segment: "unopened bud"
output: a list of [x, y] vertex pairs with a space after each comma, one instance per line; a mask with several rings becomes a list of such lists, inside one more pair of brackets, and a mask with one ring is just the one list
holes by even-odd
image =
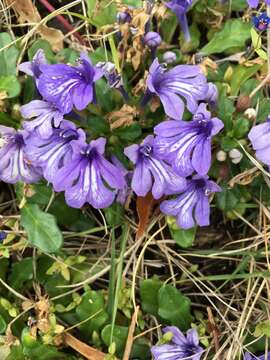
[[126, 12], [119, 12], [117, 15], [117, 20], [118, 24], [123, 24], [131, 21], [131, 16]]
[[174, 63], [176, 60], [176, 55], [175, 53], [171, 51], [168, 51], [164, 53], [163, 56], [163, 61], [168, 64]]
[[148, 32], [144, 37], [144, 44], [148, 46], [148, 47], [152, 49], [157, 47], [161, 44], [162, 40], [161, 36], [156, 32]]
[[248, 108], [244, 113], [245, 117], [246, 117], [250, 120], [255, 120], [257, 113], [255, 109], [253, 108]]
[[221, 150], [219, 150], [216, 154], [216, 158], [219, 162], [223, 162], [225, 161], [227, 157], [227, 153], [225, 151]]
[[231, 159], [232, 163], [236, 164], [240, 163], [243, 157], [243, 154], [237, 149], [233, 149], [229, 151], [229, 156]]
[[251, 98], [247, 95], [242, 95], [240, 96], [239, 96], [237, 101], [236, 108], [236, 109], [238, 112], [242, 112], [249, 108], [251, 104]]

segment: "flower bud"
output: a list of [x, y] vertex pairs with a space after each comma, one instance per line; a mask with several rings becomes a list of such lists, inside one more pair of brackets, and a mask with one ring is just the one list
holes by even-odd
[[216, 154], [216, 158], [219, 162], [223, 162], [225, 161], [227, 157], [227, 153], [225, 151], [221, 150], [219, 150]]
[[175, 53], [171, 51], [168, 51], [164, 53], [163, 56], [163, 61], [168, 64], [171, 64], [175, 62], [176, 60], [176, 55]]
[[149, 48], [153, 49], [157, 47], [161, 44], [162, 40], [161, 36], [156, 32], [148, 32], [144, 37], [143, 42], [144, 40], [144, 44], [148, 46]]
[[244, 113], [245, 117], [246, 117], [250, 120], [255, 120], [257, 113], [255, 109], [253, 108], [248, 108]]
[[237, 149], [233, 149], [229, 151], [229, 156], [231, 159], [232, 163], [236, 164], [240, 163], [243, 157], [243, 154]]
[[240, 95], [238, 98], [236, 106], [236, 110], [239, 112], [245, 111], [246, 109], [250, 107], [251, 103], [251, 97], [250, 99], [249, 95]]
[[117, 13], [117, 20], [118, 24], [123, 24], [131, 21], [131, 16], [126, 12], [121, 12]]

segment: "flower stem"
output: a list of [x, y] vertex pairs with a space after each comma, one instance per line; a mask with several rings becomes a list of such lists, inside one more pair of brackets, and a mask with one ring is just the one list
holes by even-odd
[[[56, 17], [66, 30], [70, 32], [73, 32], [74, 35], [82, 45], [85, 45], [85, 41], [78, 32], [74, 31], [74, 29], [72, 25], [61, 15], [57, 15]], [[48, 11], [52, 13], [53, 12], [56, 10], [47, 0], [39, 0], [39, 1]]]
[[191, 41], [191, 37], [190, 35], [188, 23], [186, 14], [180, 14], [182, 15], [178, 15], [178, 19], [182, 30], [184, 35], [184, 38], [186, 42], [190, 42]]

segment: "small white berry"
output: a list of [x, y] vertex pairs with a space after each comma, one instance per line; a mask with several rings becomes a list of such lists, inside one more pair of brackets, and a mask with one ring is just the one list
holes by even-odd
[[223, 162], [225, 161], [227, 157], [227, 153], [225, 151], [221, 150], [219, 150], [216, 154], [216, 158], [219, 162]]
[[243, 154], [237, 149], [233, 149], [229, 151], [229, 156], [231, 159], [232, 163], [236, 164], [240, 163], [243, 157]]

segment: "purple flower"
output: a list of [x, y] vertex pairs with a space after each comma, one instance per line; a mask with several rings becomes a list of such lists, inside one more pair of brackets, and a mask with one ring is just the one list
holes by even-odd
[[224, 126], [221, 120], [217, 118], [211, 118], [211, 113], [206, 108], [206, 104], [202, 103], [198, 107], [197, 111], [194, 115], [192, 121], [180, 121], [173, 120], [165, 121], [155, 127], [153, 131], [157, 134], [156, 143], [156, 150], [159, 155], [173, 166], [174, 170], [182, 176], [189, 176], [195, 171], [204, 176], [209, 170], [211, 163], [211, 137], [217, 134]]
[[208, 83], [207, 85], [208, 87], [207, 92], [205, 97], [205, 101], [208, 102], [211, 107], [215, 108], [217, 104], [218, 98], [218, 91], [216, 85], [212, 83]]
[[253, 148], [256, 152], [256, 157], [261, 161], [270, 167], [270, 117], [268, 117], [267, 121], [264, 123], [254, 126], [250, 131], [248, 135], [249, 138], [252, 144]]
[[186, 336], [175, 326], [169, 326], [163, 329], [163, 333], [170, 332], [173, 334], [173, 337], [170, 344], [158, 345], [152, 347], [151, 350], [154, 360], [178, 360], [185, 359], [196, 360], [200, 360], [203, 352], [203, 348], [199, 346], [199, 339], [198, 334], [196, 329], [192, 329], [188, 330]]
[[19, 66], [19, 70], [33, 77], [37, 80], [37, 78], [41, 75], [40, 66], [46, 64], [47, 64], [47, 62], [44, 51], [43, 49], [39, 49], [34, 56], [32, 60], [32, 61], [25, 62], [20, 64]]
[[129, 184], [132, 178], [132, 172], [127, 170], [123, 165], [118, 159], [117, 157], [113, 155], [111, 159], [111, 160], [114, 165], [118, 167], [119, 171], [121, 171], [122, 174], [126, 181], [125, 186], [121, 189], [117, 191], [117, 193], [116, 202], [117, 202], [124, 206], [125, 203], [128, 197], [132, 192], [132, 191], [129, 186]]
[[[248, 6], [251, 8], [257, 8], [259, 4], [259, 0], [247, 0]], [[265, 0], [265, 4], [268, 5], [270, 5], [270, 0]]]
[[31, 183], [36, 182], [41, 178], [41, 169], [32, 165], [26, 152], [25, 142], [28, 136], [27, 132], [22, 130], [17, 132], [16, 130], [5, 126], [0, 126], [0, 156], [1, 160], [0, 165], [0, 179], [5, 182], [14, 184], [19, 181], [27, 183]]
[[145, 139], [141, 145], [134, 144], [124, 149], [125, 155], [130, 159], [135, 166], [131, 183], [131, 187], [138, 196], [145, 196], [151, 189], [154, 198], [158, 199], [164, 195], [173, 194], [177, 193], [185, 187], [186, 181], [172, 171], [171, 167], [158, 157], [155, 153], [154, 137], [150, 135], [145, 138]]
[[259, 357], [251, 355], [251, 353], [247, 352], [244, 355], [244, 360], [270, 360], [270, 353], [269, 351], [266, 358], [265, 355], [265, 354], [258, 356]]
[[106, 140], [105, 138], [98, 138], [97, 140], [93, 140], [87, 145], [84, 140], [76, 141], [72, 143], [73, 153], [72, 160], [65, 164], [59, 171], [53, 183], [55, 191], [65, 191], [65, 198], [68, 205], [77, 208], [81, 208], [87, 202], [95, 208], [104, 208], [110, 206], [114, 200], [116, 192], [115, 189], [120, 189], [124, 188], [125, 184], [124, 176], [119, 168], [106, 160], [104, 156]]
[[163, 64], [159, 64], [157, 57], [153, 62], [149, 70], [149, 74], [147, 78], [147, 85], [148, 91], [152, 94], [156, 94], [160, 99], [164, 107], [165, 113], [170, 117], [177, 120], [181, 120], [184, 110], [184, 103], [181, 97], [184, 97], [187, 103], [188, 110], [194, 113], [197, 108], [198, 101], [204, 99], [207, 89], [207, 85], [205, 76], [201, 74], [199, 66], [187, 65], [179, 65], [167, 71]]
[[259, 14], [259, 16], [253, 16], [252, 19], [253, 24], [257, 30], [262, 31], [268, 30], [267, 29], [268, 27], [270, 22], [270, 18], [267, 16], [266, 12], [262, 12], [264, 13]]
[[7, 233], [4, 231], [0, 231], [0, 242], [4, 241], [7, 237]]
[[59, 110], [55, 108], [55, 106], [45, 101], [39, 100], [34, 100], [29, 103], [25, 105], [21, 106], [20, 110], [23, 117], [27, 119], [35, 118], [35, 120], [24, 122], [23, 125], [26, 130], [30, 132], [36, 130], [38, 135], [42, 138], [47, 138], [51, 136], [53, 131], [53, 127], [58, 127], [63, 119], [63, 114]]
[[52, 129], [51, 137], [45, 139], [38, 136], [36, 132], [32, 132], [30, 137], [27, 140], [27, 153], [32, 162], [42, 167], [43, 171], [43, 175], [46, 180], [53, 183], [55, 178], [57, 178], [60, 170], [66, 163], [70, 163], [73, 152], [71, 144], [74, 141], [81, 139], [85, 140], [85, 135], [82, 129], [76, 129], [76, 127], [71, 121], [63, 120], [59, 128]]
[[78, 66], [71, 66], [64, 64], [43, 65], [39, 66], [42, 73], [39, 78], [38, 89], [44, 99], [53, 104], [63, 113], [69, 113], [72, 109], [74, 105], [77, 110], [84, 110], [88, 104], [93, 101], [95, 96], [94, 87], [95, 82], [103, 75], [102, 71], [96, 67], [92, 66], [91, 62], [86, 53], [81, 53]]
[[175, 13], [177, 17], [185, 38], [185, 41], [190, 41], [191, 39], [189, 31], [187, 19], [186, 14], [188, 10], [192, 3], [192, 0], [172, 0], [163, 4], [165, 4], [165, 5]]
[[209, 225], [210, 208], [209, 203], [209, 195], [212, 193], [221, 191], [221, 189], [215, 182], [208, 180], [208, 176], [202, 176], [196, 175], [192, 177], [192, 179], [187, 181], [187, 184], [181, 195], [177, 196], [175, 199], [163, 201], [160, 206], [161, 211], [167, 215], [177, 216], [177, 223], [181, 229], [188, 229], [194, 227], [196, 223], [201, 226], [205, 226]]

